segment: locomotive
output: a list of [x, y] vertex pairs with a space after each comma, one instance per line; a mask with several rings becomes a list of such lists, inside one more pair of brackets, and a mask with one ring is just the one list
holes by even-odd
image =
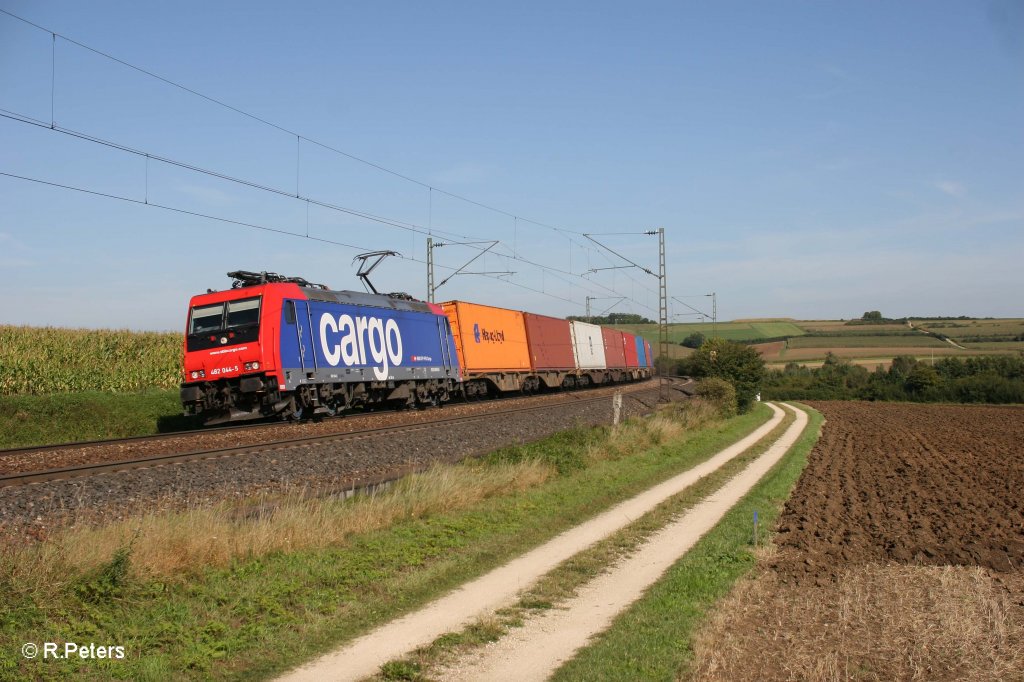
[[638, 380], [652, 376], [650, 344], [641, 337], [599, 326], [459, 301], [436, 304], [419, 301], [405, 294], [372, 294], [350, 291], [334, 291], [304, 279], [265, 272], [234, 271], [231, 289], [193, 296], [190, 302], [184, 344], [184, 380], [179, 391], [185, 415], [199, 415], [207, 425], [273, 416], [300, 418], [333, 415], [362, 406], [421, 407], [441, 404], [457, 397], [475, 399], [512, 391], [531, 392]]

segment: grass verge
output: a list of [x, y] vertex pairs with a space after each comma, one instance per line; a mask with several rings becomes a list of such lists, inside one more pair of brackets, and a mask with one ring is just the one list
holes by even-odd
[[682, 558], [641, 599], [616, 619], [611, 627], [557, 671], [553, 680], [571, 680], [674, 679], [686, 676], [692, 657], [694, 635], [716, 601], [728, 594], [736, 580], [752, 568], [756, 561], [752, 545], [752, 517], [755, 510], [759, 513], [759, 543], [765, 542], [783, 503], [806, 464], [807, 456], [819, 436], [823, 416], [802, 405], [810, 414], [809, 425], [792, 449], [723, 519]]
[[[247, 550], [207, 564], [194, 563], [175, 575], [140, 566], [133, 559], [145, 530], [124, 534], [114, 552], [94, 567], [34, 564], [51, 579], [26, 580], [24, 555], [0, 556], [0, 673], [26, 677], [121, 679], [250, 679], [280, 672], [420, 605], [628, 497], [703, 460], [765, 422], [770, 412], [763, 406], [751, 413], [723, 421], [695, 420], [687, 430], [680, 425], [686, 414], [656, 419], [640, 431], [604, 428], [569, 431], [533, 444], [504, 450], [482, 460], [454, 467], [505, 467], [540, 461], [554, 472], [543, 484], [498, 493], [465, 509], [408, 509], [377, 530], [349, 533], [343, 540], [292, 549]], [[18, 652], [22, 643], [34, 641], [111, 643], [126, 646], [127, 658], [119, 661], [24, 661]], [[192, 524], [190, 542], [213, 544], [225, 541], [201, 525]], [[371, 498], [356, 498], [337, 505], [359, 506]], [[260, 519], [242, 518], [235, 525], [242, 529]]]
[[[746, 451], [622, 529], [564, 562], [523, 593], [518, 603], [478, 622], [457, 633], [447, 633], [430, 645], [418, 650], [405, 659], [394, 661], [379, 675], [379, 679], [398, 679], [429, 680], [438, 670], [444, 678], [442, 667], [471, 649], [501, 638], [512, 628], [520, 626], [531, 611], [556, 608], [559, 603], [572, 597], [578, 589], [624, 556], [630, 554], [650, 536], [711, 494], [768, 449], [794, 421], [795, 416], [788, 411], [786, 417], [767, 435]], [[394, 677], [395, 670], [416, 671], [411, 677]]]
[[157, 434], [161, 432], [193, 428], [193, 424], [182, 416], [178, 390], [151, 389], [136, 393], [117, 393], [93, 392], [40, 395], [0, 396], [0, 448], [14, 448], [74, 441], [107, 439]]

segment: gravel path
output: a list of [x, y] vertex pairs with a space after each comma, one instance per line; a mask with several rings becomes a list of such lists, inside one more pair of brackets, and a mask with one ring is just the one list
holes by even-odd
[[[588, 426], [611, 422], [611, 399], [607, 401], [570, 403], [527, 412], [511, 413], [491, 411], [470, 422], [439, 425], [423, 423], [397, 433], [355, 436], [341, 441], [263, 448], [241, 455], [36, 484], [0, 488], [0, 538], [11, 540], [36, 540], [69, 523], [97, 523], [124, 518], [141, 512], [204, 505], [232, 499], [249, 499], [261, 494], [298, 490], [326, 491], [344, 489], [440, 461], [450, 461], [486, 453], [503, 446], [537, 440], [575, 425]], [[657, 400], [657, 387], [624, 394], [623, 417], [649, 413]], [[434, 411], [434, 415], [452, 416], [446, 411]]]
[[[749, 435], [700, 464], [620, 504], [497, 569], [459, 588], [418, 611], [396, 620], [357, 639], [344, 647], [286, 675], [283, 679], [292, 682], [320, 680], [358, 680], [373, 674], [383, 663], [403, 655], [414, 648], [428, 644], [444, 633], [459, 630], [497, 609], [514, 602], [517, 594], [560, 563], [627, 525], [665, 500], [685, 489], [701, 478], [711, 473], [762, 439], [783, 420], [782, 409], [770, 405], [775, 413], [772, 419]], [[513, 663], [513, 668], [503, 679], [523, 679], [522, 674], [530, 665], [531, 651], [524, 649]], [[716, 492], [714, 499], [726, 499]], [[584, 620], [590, 616], [579, 615]]]
[[569, 601], [538, 614], [497, 642], [470, 654], [434, 675], [436, 679], [454, 682], [515, 680], [525, 682], [546, 680], [554, 671], [589, 643], [590, 638], [608, 628], [616, 616], [630, 606], [706, 533], [775, 465], [797, 440], [808, 423], [808, 414], [795, 408], [797, 418], [778, 441], [767, 451], [717, 491], [649, 538], [634, 553], [588, 583]]

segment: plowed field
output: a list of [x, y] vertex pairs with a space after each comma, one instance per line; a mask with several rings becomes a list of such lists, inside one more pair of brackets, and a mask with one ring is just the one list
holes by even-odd
[[923, 565], [976, 565], [1004, 572], [1024, 567], [1024, 408], [835, 402], [811, 403], [826, 416], [826, 427], [780, 519], [777, 542], [782, 550], [776, 568], [783, 577], [833, 577], [846, 565], [873, 562], [893, 562]]
[[883, 403], [817, 402], [811, 404], [827, 417], [823, 432], [779, 520], [774, 547], [767, 548], [758, 568], [724, 600], [697, 639], [691, 679], [710, 682], [744, 679], [809, 682], [915, 680], [935, 682], [1007, 680], [1024, 681], [1024, 408]]

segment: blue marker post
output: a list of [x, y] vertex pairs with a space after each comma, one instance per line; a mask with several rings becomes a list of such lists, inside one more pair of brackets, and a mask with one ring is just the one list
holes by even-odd
[[754, 510], [753, 515], [753, 543], [756, 548], [758, 544], [758, 514], [757, 510]]

